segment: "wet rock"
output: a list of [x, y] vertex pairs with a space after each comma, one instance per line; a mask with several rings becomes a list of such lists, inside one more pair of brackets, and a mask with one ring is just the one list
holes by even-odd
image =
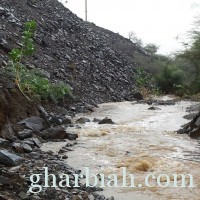
[[199, 139], [200, 137], [200, 129], [198, 128], [197, 128], [193, 129], [193, 130], [189, 132], [189, 136], [192, 138]]
[[71, 107], [70, 110], [75, 112], [76, 110], [76, 108], [75, 107]]
[[90, 120], [88, 118], [82, 117], [80, 118], [75, 122], [81, 124], [85, 124], [86, 122], [90, 122]]
[[19, 156], [15, 154], [8, 152], [10, 151], [4, 150], [0, 150], [0, 163], [4, 164], [6, 166], [14, 166], [18, 165], [23, 161], [22, 157]]
[[70, 116], [65, 116], [63, 119], [62, 124], [68, 125], [72, 124], [72, 121]]
[[27, 129], [22, 130], [24, 131], [18, 132], [18, 138], [22, 139], [23, 140], [24, 139], [31, 138], [33, 134], [33, 130]]
[[63, 121], [61, 121], [63, 120], [56, 116], [53, 116], [52, 118], [51, 116], [50, 122], [53, 124], [61, 125]]
[[98, 123], [99, 124], [116, 124], [112, 121], [113, 120], [107, 117], [105, 118]]
[[149, 107], [148, 110], [162, 110], [158, 107], [152, 106], [153, 107]]
[[58, 126], [60, 127], [53, 127], [45, 130], [41, 133], [39, 134], [42, 138], [46, 140], [53, 139], [67, 139], [67, 135], [66, 130], [62, 127]]
[[94, 112], [94, 106], [90, 105], [91, 104], [86, 104], [85, 107], [88, 111], [93, 112]]
[[69, 157], [65, 155], [61, 157], [63, 158], [61, 159], [67, 159]]
[[196, 139], [200, 138], [200, 113], [198, 113], [191, 121], [183, 126], [184, 127], [176, 132], [179, 134], [188, 134], [191, 138], [195, 138]]
[[66, 132], [66, 138], [70, 140], [76, 140], [78, 138], [78, 134], [70, 132]]
[[21, 125], [25, 124], [27, 128], [28, 128], [35, 131], [41, 131], [44, 127], [43, 125], [44, 121], [43, 119], [37, 116], [33, 117], [30, 117], [23, 120], [17, 123], [20, 125]]

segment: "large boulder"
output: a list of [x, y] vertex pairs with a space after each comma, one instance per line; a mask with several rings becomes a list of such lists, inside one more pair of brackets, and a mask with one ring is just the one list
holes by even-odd
[[116, 124], [111, 120], [113, 119], [111, 119], [107, 117], [102, 120], [97, 123], [99, 124]]
[[184, 125], [182, 129], [178, 130], [179, 135], [180, 134], [184, 134], [184, 133], [188, 134], [191, 138], [195, 138], [196, 139], [200, 138], [200, 113], [199, 113], [194, 117], [195, 118], [188, 123], [189, 124]]
[[35, 131], [42, 131], [40, 130], [44, 129], [44, 120], [41, 118], [37, 116], [32, 116], [34, 117], [30, 117], [23, 120], [17, 123], [20, 125], [24, 125], [28, 128]]
[[43, 131], [44, 132], [39, 133], [39, 134], [42, 138], [46, 140], [57, 139], [65, 139], [74, 140], [79, 136], [76, 134], [67, 132], [66, 129], [60, 126], [56, 127], [52, 127]]
[[18, 165], [23, 161], [22, 157], [19, 156], [15, 154], [8, 152], [10, 151], [4, 150], [0, 150], [0, 163], [1, 163], [6, 166], [14, 166]]

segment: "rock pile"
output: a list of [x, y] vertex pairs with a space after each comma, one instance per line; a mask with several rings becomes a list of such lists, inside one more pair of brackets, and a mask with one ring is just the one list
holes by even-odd
[[189, 135], [192, 138], [199, 139], [200, 137], [200, 113], [198, 113], [188, 124], [184, 125], [182, 129], [178, 130], [179, 135], [180, 134], [184, 134], [184, 133]]
[[129, 40], [119, 35], [90, 23], [86, 23], [71, 12], [56, 0], [22, 0], [18, 1], [8, 0], [1, 0], [0, 11], [0, 17], [1, 21], [0, 28], [0, 66], [4, 67], [8, 60], [7, 53], [14, 47], [20, 46], [21, 34], [23, 28], [23, 24], [29, 20], [35, 19], [37, 23], [37, 31], [34, 42], [37, 50], [35, 56], [24, 63], [30, 69], [37, 68], [48, 78], [52, 81], [63, 81], [71, 87], [75, 96], [80, 100], [92, 104], [100, 103], [108, 101], [120, 101], [133, 99], [132, 91], [136, 89], [134, 77], [137, 65], [132, 57], [133, 53], [143, 54], [145, 53]]

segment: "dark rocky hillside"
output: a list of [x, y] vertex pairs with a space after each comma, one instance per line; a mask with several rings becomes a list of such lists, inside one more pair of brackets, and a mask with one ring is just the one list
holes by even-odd
[[0, 17], [1, 21], [0, 26], [0, 64], [3, 65], [8, 61], [7, 54], [13, 47], [18, 47], [23, 29], [23, 24], [29, 20], [35, 19], [37, 23], [37, 33], [35, 37], [35, 41], [37, 50], [35, 55], [31, 60], [27, 60], [27, 65], [31, 68], [41, 68], [51, 75], [51, 81], [63, 81], [72, 87], [74, 95], [84, 102], [93, 103], [99, 103], [111, 101], [119, 101], [132, 99], [132, 92], [135, 88], [134, 75], [136, 65], [131, 57], [134, 52], [143, 53], [142, 49], [138, 49], [132, 42], [116, 33], [100, 28], [93, 24], [87, 23], [75, 15], [56, 0], [22, 0], [18, 1], [12, 0], [0, 0]]

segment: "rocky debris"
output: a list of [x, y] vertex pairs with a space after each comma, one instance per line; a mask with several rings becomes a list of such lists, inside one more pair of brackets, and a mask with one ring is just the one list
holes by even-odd
[[8, 152], [10, 151], [4, 150], [0, 150], [0, 163], [1, 163], [6, 166], [14, 166], [18, 165], [23, 161], [22, 157], [19, 156], [15, 154]]
[[72, 121], [70, 116], [64, 115], [59, 115], [51, 114], [50, 117], [49, 122], [52, 124], [59, 125], [63, 125], [61, 124], [67, 125], [72, 124]]
[[[38, 149], [34, 149], [29, 155], [28, 159], [20, 165], [10, 168], [2, 167], [2, 170], [0, 172], [0, 189], [1, 193], [0, 198], [5, 200], [10, 199], [14, 200], [27, 199], [33, 200], [38, 199], [58, 199], [62, 200], [67, 199], [95, 199], [93, 200], [102, 199], [107, 199], [102, 195], [97, 194], [96, 191], [103, 190], [95, 187], [90, 188], [86, 188], [84, 184], [79, 181], [80, 188], [73, 188], [74, 182], [74, 178], [73, 174], [78, 174], [82, 172], [80, 170], [76, 170], [71, 167], [67, 165], [63, 159], [67, 159], [67, 155], [60, 156], [55, 154], [51, 154], [46, 152], [42, 152]], [[67, 187], [55, 189], [53, 188], [44, 189], [39, 193], [34, 195], [28, 192], [27, 191], [31, 183], [30, 178], [31, 174], [41, 174], [38, 184], [42, 186], [45, 182], [44, 169], [43, 167], [48, 167], [48, 174], [56, 174], [56, 183], [58, 184], [59, 180], [58, 175], [63, 173], [69, 175], [69, 185], [73, 187], [69, 188]], [[51, 181], [48, 183], [51, 184]], [[109, 199], [113, 199], [112, 197]]]
[[99, 124], [116, 124], [111, 120], [113, 119], [111, 119], [107, 117], [102, 120], [97, 123]]
[[191, 138], [195, 138], [196, 139], [200, 138], [200, 113], [198, 113], [192, 121], [191, 121], [187, 124], [183, 126], [184, 127], [176, 132], [179, 134], [184, 134], [184, 133], [188, 134]]
[[85, 117], [83, 117], [79, 118], [76, 122], [76, 123], [81, 124], [85, 124], [86, 122], [90, 122], [90, 119], [89, 119]]
[[23, 23], [31, 19], [35, 19], [37, 23], [37, 32], [34, 40], [36, 44], [36, 53], [33, 59], [31, 57], [27, 66], [32, 66], [41, 71], [44, 76], [54, 81], [62, 81], [72, 88], [74, 95], [79, 100], [92, 106], [85, 106], [87, 110], [92, 112], [94, 104], [112, 101], [121, 101], [129, 99], [134, 100], [132, 92], [136, 90], [135, 77], [137, 73], [135, 60], [133, 54], [144, 54], [144, 51], [128, 39], [110, 31], [99, 27], [92, 23], [85, 22], [79, 18], [66, 8], [62, 4], [55, 0], [45, 1], [35, 0], [33, 4], [24, 0], [18, 1], [14, 4], [10, 1], [2, 0], [1, 6], [4, 10], [0, 16], [1, 20], [2, 34], [1, 44], [0, 48], [2, 60], [8, 61], [8, 53], [16, 44], [20, 44], [20, 38], [23, 26]]
[[163, 106], [175, 105], [177, 101], [178, 100], [173, 99], [175, 100], [161, 100], [153, 99], [150, 99], [146, 100], [140, 101], [140, 103], [144, 103], [149, 105], [156, 106], [160, 105]]

